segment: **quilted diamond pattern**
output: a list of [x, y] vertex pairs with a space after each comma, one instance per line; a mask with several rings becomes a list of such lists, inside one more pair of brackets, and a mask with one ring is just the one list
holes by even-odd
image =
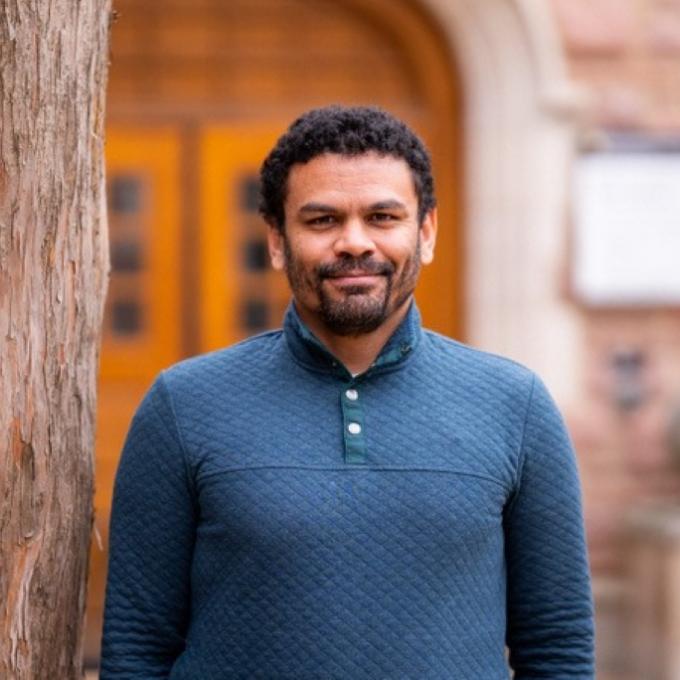
[[[572, 449], [559, 414], [541, 382], [525, 368], [420, 329], [415, 308], [385, 348], [377, 367], [354, 379], [304, 332], [292, 308], [283, 331], [265, 334], [231, 348], [180, 363], [160, 375], [134, 417], [122, 456], [115, 489], [101, 678], [221, 679], [225, 678], [507, 680], [512, 672], [506, 657], [505, 644], [516, 680], [592, 678], [592, 611], [577, 475]], [[363, 412], [366, 459], [359, 465], [344, 462], [341, 394], [350, 385], [357, 390]]]

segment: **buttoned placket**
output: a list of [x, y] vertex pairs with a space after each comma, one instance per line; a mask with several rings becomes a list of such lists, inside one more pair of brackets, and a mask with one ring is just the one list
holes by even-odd
[[354, 380], [344, 386], [340, 398], [343, 420], [344, 457], [347, 464], [362, 464], [366, 462], [367, 449], [365, 431], [364, 412], [359, 385]]
[[342, 435], [345, 463], [351, 465], [362, 465], [368, 463], [368, 434], [366, 428], [366, 402], [365, 395], [367, 382], [374, 378], [376, 371], [381, 372], [390, 367], [398, 365], [413, 349], [417, 334], [420, 330], [420, 317], [415, 307], [411, 308], [404, 322], [373, 364], [366, 372], [353, 376], [347, 369], [311, 332], [300, 320], [292, 305], [287, 313], [285, 323], [289, 344], [294, 356], [308, 366], [330, 372], [338, 381], [340, 388], [339, 399], [342, 423]]

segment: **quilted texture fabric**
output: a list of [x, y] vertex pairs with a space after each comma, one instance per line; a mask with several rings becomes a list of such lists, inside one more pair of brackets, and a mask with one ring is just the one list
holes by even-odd
[[[117, 474], [113, 507], [101, 679], [170, 678], [174, 680], [261, 679], [507, 680], [513, 671], [516, 680], [593, 678], [592, 608], [577, 473], [572, 449], [559, 413], [538, 377], [517, 364], [423, 330], [414, 306], [370, 370], [354, 379], [311, 335], [290, 307], [283, 330], [264, 334], [227, 349], [181, 362], [158, 376], [133, 419]], [[343, 412], [347, 389], [362, 417], [362, 459], [347, 458], [347, 424]]]

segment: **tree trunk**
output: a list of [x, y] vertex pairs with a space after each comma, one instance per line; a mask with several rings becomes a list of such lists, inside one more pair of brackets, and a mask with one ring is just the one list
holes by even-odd
[[88, 552], [92, 521], [93, 455], [97, 368], [100, 328], [108, 269], [104, 181], [103, 134], [110, 0], [0, 0], [0, 627], [0, 677], [4, 679], [58, 680], [82, 677], [82, 647]]

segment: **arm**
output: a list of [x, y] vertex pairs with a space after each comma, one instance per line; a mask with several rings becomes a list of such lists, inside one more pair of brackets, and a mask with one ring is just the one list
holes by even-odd
[[143, 400], [132, 422], [123, 451], [116, 477], [110, 531], [110, 546], [100, 680], [167, 678], [174, 661], [184, 648], [184, 638], [189, 616], [189, 580], [195, 529], [195, 508], [183, 447], [173, 412], [170, 397], [161, 374]]
[[561, 416], [540, 380], [535, 377], [529, 402], [520, 454], [517, 487], [505, 513], [508, 624], [507, 641], [515, 680], [532, 680], [536, 678], [593, 680], [594, 676], [593, 661], [593, 611], [581, 506], [580, 488], [573, 450]]

